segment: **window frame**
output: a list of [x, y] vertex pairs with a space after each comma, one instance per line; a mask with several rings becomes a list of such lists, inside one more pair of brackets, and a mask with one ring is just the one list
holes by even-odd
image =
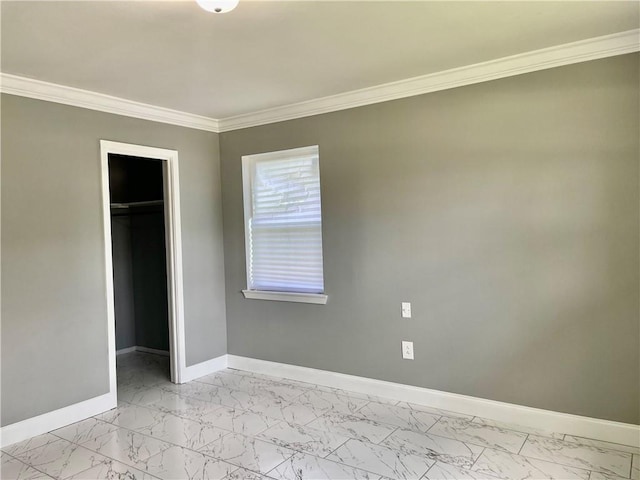
[[[242, 156], [243, 201], [244, 217], [245, 244], [246, 288], [242, 292], [246, 299], [252, 299], [317, 304], [326, 304], [328, 300], [327, 292], [319, 293], [308, 293], [260, 290], [250, 289], [251, 267], [251, 261], [249, 247], [251, 243], [250, 222], [252, 218], [253, 206], [253, 175], [256, 161], [283, 160], [296, 158], [302, 155], [317, 154], [319, 160], [319, 145], [313, 145], [304, 147], [268, 152]], [[323, 264], [323, 278], [324, 276], [324, 262]]]

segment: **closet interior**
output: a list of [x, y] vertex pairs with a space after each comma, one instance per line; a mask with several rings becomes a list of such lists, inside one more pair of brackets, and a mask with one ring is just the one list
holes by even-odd
[[110, 154], [109, 163], [114, 290], [116, 337], [116, 350], [120, 353], [138, 351], [163, 355], [169, 355], [169, 338], [166, 247], [163, 172], [163, 162], [159, 160]]

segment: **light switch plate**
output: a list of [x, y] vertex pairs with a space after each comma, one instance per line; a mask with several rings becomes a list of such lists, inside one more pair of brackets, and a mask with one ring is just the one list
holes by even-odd
[[402, 355], [403, 359], [408, 359], [413, 360], [414, 358], [413, 342], [407, 341], [402, 341]]
[[402, 318], [411, 318], [411, 303], [409, 302], [402, 302], [401, 305]]

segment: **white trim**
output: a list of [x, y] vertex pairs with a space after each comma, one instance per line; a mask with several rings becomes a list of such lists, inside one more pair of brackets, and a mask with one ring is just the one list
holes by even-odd
[[203, 116], [170, 109], [85, 90], [0, 72], [0, 92], [8, 94], [36, 99], [125, 116], [213, 132], [218, 132], [218, 120]]
[[181, 225], [180, 218], [178, 163], [178, 151], [172, 150], [101, 140], [102, 201], [106, 286], [107, 313], [109, 352], [110, 391], [115, 394], [116, 388], [115, 309], [114, 304], [111, 235], [111, 222], [108, 155], [116, 154], [163, 160], [163, 168], [166, 236], [167, 268], [167, 280], [169, 315], [170, 356], [171, 378], [174, 383], [181, 383], [186, 368], [182, 265]]
[[246, 299], [253, 299], [275, 301], [279, 301], [300, 303], [321, 304], [326, 304], [328, 299], [328, 295], [324, 294], [301, 293], [291, 292], [259, 291], [257, 290], [241, 290]]
[[[250, 299], [317, 304], [326, 304], [328, 299], [327, 295], [323, 293], [295, 292], [289, 292], [257, 290], [251, 288], [252, 269], [251, 258], [251, 249], [252, 241], [251, 226], [253, 221], [254, 199], [253, 188], [255, 171], [257, 162], [294, 159], [305, 157], [314, 157], [317, 161], [319, 157], [319, 145], [313, 145], [297, 148], [246, 155], [242, 156], [243, 207], [244, 217], [245, 251], [246, 282], [247, 288], [241, 292], [246, 299]], [[320, 239], [322, 239], [322, 232], [320, 231]]]
[[626, 31], [569, 43], [407, 79], [302, 102], [220, 119], [187, 113], [80, 89], [27, 78], [0, 72], [0, 92], [105, 112], [218, 133], [326, 113], [444, 90], [561, 66], [636, 52], [640, 50], [640, 29]]
[[170, 356], [170, 352], [166, 350], [162, 350], [141, 346], [133, 346], [117, 350], [116, 353], [117, 356], [129, 353], [136, 352], [148, 353], [153, 354], [165, 356]]
[[141, 346], [136, 346], [136, 351], [140, 352], [145, 353], [153, 354], [163, 356], [170, 356], [170, 352], [166, 350], [163, 350], [157, 349]]
[[640, 29], [628, 31], [565, 44], [439, 72], [302, 102], [226, 118], [219, 119], [219, 132], [224, 132], [261, 125], [327, 113], [464, 86], [551, 68], [640, 51], [639, 39]]
[[182, 378], [183, 382], [188, 382], [223, 369], [227, 368], [228, 362], [228, 357], [227, 354], [187, 367]]
[[640, 426], [523, 406], [413, 386], [310, 368], [232, 355], [228, 355], [228, 367], [243, 370], [275, 376], [368, 394], [486, 418], [562, 433], [633, 446], [640, 446]]
[[131, 347], [124, 348], [117, 350], [116, 351], [116, 356], [117, 356], [134, 352], [137, 350], [137, 346], [133, 346]]
[[0, 428], [0, 448], [31, 438], [82, 420], [114, 408], [117, 406], [117, 398], [115, 392], [111, 392], [106, 394], [62, 408], [21, 421]]

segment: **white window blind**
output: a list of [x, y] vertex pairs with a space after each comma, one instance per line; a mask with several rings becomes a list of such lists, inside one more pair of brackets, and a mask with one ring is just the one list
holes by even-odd
[[303, 293], [324, 293], [321, 205], [318, 146], [277, 152], [243, 157], [246, 235], [247, 245], [247, 280], [248, 290]]

